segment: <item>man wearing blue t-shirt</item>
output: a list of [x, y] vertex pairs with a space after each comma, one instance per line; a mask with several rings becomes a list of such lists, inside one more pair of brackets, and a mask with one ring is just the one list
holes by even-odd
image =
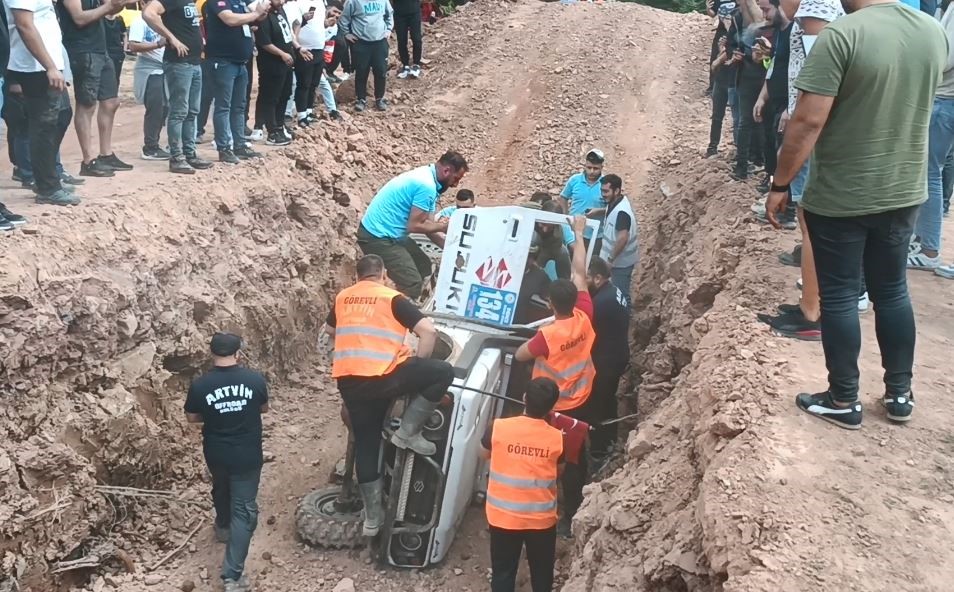
[[[560, 197], [563, 208], [570, 216], [582, 215], [592, 218], [599, 219], [603, 216], [601, 211], [605, 206], [601, 194], [601, 180], [605, 159], [605, 154], [601, 150], [593, 148], [585, 155], [584, 170], [570, 177], [561, 193]], [[588, 228], [584, 232], [584, 243], [588, 246], [593, 234], [592, 230]]]
[[431, 261], [408, 235], [415, 233], [425, 234], [436, 244], [442, 247], [449, 219], [432, 220], [438, 197], [450, 187], [456, 187], [468, 169], [466, 159], [458, 152], [448, 151], [434, 164], [417, 168], [394, 177], [377, 192], [365, 212], [357, 233], [358, 246], [365, 255], [374, 254], [382, 257], [388, 274], [397, 289], [411, 299], [417, 300], [422, 292], [424, 279], [431, 274]]

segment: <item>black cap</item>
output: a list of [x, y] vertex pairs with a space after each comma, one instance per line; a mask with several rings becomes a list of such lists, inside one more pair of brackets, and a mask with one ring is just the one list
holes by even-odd
[[221, 357], [226, 357], [234, 355], [242, 348], [242, 338], [235, 334], [224, 332], [218, 332], [213, 335], [210, 345], [210, 348], [213, 355]]

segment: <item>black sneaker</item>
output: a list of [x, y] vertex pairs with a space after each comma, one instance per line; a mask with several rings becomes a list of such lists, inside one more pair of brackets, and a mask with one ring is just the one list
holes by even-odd
[[64, 171], [60, 175], [60, 179], [61, 183], [77, 186], [85, 183], [85, 179], [78, 178], [73, 176], [69, 174]]
[[312, 112], [313, 113], [308, 113], [308, 114], [305, 119], [311, 124], [316, 123], [319, 121], [319, 117]]
[[913, 391], [902, 395], [891, 395], [885, 394], [882, 400], [882, 404], [884, 405], [888, 419], [898, 422], [906, 422], [910, 420], [915, 403]]
[[572, 529], [572, 520], [566, 516], [562, 516], [558, 521], [556, 528], [556, 533], [558, 537], [565, 538], [573, 538]]
[[111, 177], [115, 175], [113, 169], [98, 159], [94, 159], [88, 163], [81, 163], [80, 176], [93, 177]]
[[329, 82], [333, 84], [339, 84], [344, 81], [336, 75], [334, 74], [326, 74], [326, 77]]
[[862, 405], [857, 400], [846, 407], [841, 407], [835, 404], [831, 398], [830, 393], [826, 392], [814, 394], [802, 393], [796, 397], [796, 406], [807, 413], [845, 429], [856, 430], [861, 429], [862, 419]]
[[171, 157], [170, 153], [160, 148], [149, 148], [143, 147], [141, 151], [141, 158], [144, 160], [160, 161], [169, 160]]
[[116, 171], [131, 171], [134, 167], [131, 165], [122, 161], [114, 154], [102, 155], [98, 156], [96, 160], [101, 162]]
[[21, 182], [21, 183], [25, 181], [26, 177], [23, 176], [22, 170], [18, 167], [14, 167], [12, 173], [12, 177], [11, 177], [13, 181]]
[[246, 160], [258, 158], [262, 158], [263, 155], [253, 150], [248, 146], [243, 146], [245, 147], [238, 148], [233, 151], [234, 155], [241, 160]]
[[7, 232], [13, 231], [15, 228], [13, 224], [0, 214], [0, 231]]
[[181, 156], [170, 159], [169, 164], [169, 168], [170, 172], [178, 174], [186, 174], [191, 175], [195, 173], [195, 169], [188, 163], [184, 156]]
[[9, 223], [15, 226], [26, 224], [27, 221], [25, 217], [14, 213], [8, 209], [4, 204], [0, 203], [0, 218], [4, 219]]
[[367, 103], [366, 99], [357, 99], [355, 105], [355, 112], [364, 112], [367, 108]]
[[245, 138], [246, 137], [248, 137], [252, 135], [253, 131], [251, 128], [246, 125], [244, 131]]
[[378, 111], [385, 111], [389, 108], [389, 104], [386, 98], [375, 99], [375, 106]]
[[218, 153], [220, 162], [232, 165], [240, 163], [240, 159], [236, 156], [232, 150], [223, 150]]
[[759, 320], [769, 325], [777, 335], [807, 341], [821, 341], [822, 331], [820, 322], [808, 320], [799, 309], [782, 313], [776, 316], [772, 316], [761, 313], [757, 315]]
[[756, 188], [759, 193], [766, 194], [770, 192], [771, 186], [771, 181], [770, 176], [766, 175], [759, 184]]
[[749, 173], [743, 170], [735, 169], [731, 174], [730, 172], [730, 176], [733, 180], [740, 181], [744, 181], [748, 180]]
[[783, 303], [778, 306], [777, 309], [780, 314], [792, 314], [801, 313], [800, 305], [796, 304], [791, 304]]
[[329, 116], [331, 120], [338, 121], [343, 120], [342, 116], [339, 111], [335, 110], [329, 112]]
[[213, 165], [213, 163], [209, 161], [199, 157], [196, 155], [191, 155], [193, 156], [186, 155], [186, 160], [188, 164], [197, 170], [203, 170], [211, 168]]
[[311, 126], [312, 122], [308, 117], [303, 117], [298, 119], [297, 123], [300, 128], [307, 128]]
[[268, 135], [266, 140], [266, 144], [272, 146], [286, 146], [290, 144], [291, 140], [282, 132], [273, 132]]
[[705, 158], [709, 159], [717, 155], [718, 153], [718, 149], [713, 147], [709, 147], [706, 152], [705, 154]]
[[796, 245], [793, 250], [794, 251], [788, 252], [788, 251], [781, 253], [778, 257], [779, 260], [783, 265], [795, 267], [800, 267], [801, 263], [802, 245]]
[[60, 206], [76, 205], [80, 203], [80, 199], [70, 192], [63, 189], [61, 189], [47, 195], [37, 194], [35, 200], [39, 204], [62, 205]]

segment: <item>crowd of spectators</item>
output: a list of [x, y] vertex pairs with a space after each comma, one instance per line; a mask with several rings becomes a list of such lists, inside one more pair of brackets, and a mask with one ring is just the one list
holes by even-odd
[[906, 281], [909, 270], [928, 270], [943, 278], [954, 279], [954, 265], [944, 265], [940, 254], [942, 221], [947, 216], [954, 179], [954, 15], [946, 2], [905, 0], [711, 0], [707, 12], [717, 20], [710, 56], [711, 134], [705, 157], [718, 158], [727, 106], [733, 115], [731, 177], [743, 182], [756, 173], [763, 173], [757, 189], [768, 196], [751, 207], [757, 218], [779, 229], [801, 229], [802, 244], [778, 257], [783, 264], [801, 268], [799, 304], [780, 304], [776, 313], [758, 315], [779, 336], [823, 342], [830, 387], [824, 393], [800, 394], [795, 403], [805, 412], [850, 430], [862, 427], [857, 363], [861, 340], [858, 315], [873, 305], [885, 376], [883, 403], [888, 420], [909, 421], [915, 403], [911, 385], [915, 335], [914, 316]]
[[[117, 156], [112, 147], [124, 62], [133, 61], [133, 97], [143, 108], [141, 160], [168, 161], [171, 173], [191, 175], [220, 163], [230, 165], [261, 157], [252, 142], [284, 147], [294, 139], [295, 129], [314, 125], [322, 119], [318, 98], [328, 120], [342, 119], [333, 88], [354, 75], [356, 84], [355, 113], [367, 110], [366, 86], [373, 72], [374, 109], [387, 111], [386, 89], [390, 35], [397, 34], [400, 63], [397, 79], [419, 78], [423, 73], [422, 23], [433, 23], [440, 11], [434, 3], [409, 0], [379, 0], [2, 0], [0, 43], [0, 81], [13, 179], [34, 192], [37, 204], [78, 205], [78, 189], [88, 177], [111, 177], [134, 168], [128, 155]], [[60, 160], [60, 146], [72, 122], [83, 155], [77, 171]], [[10, 231], [28, 221], [0, 203], [0, 231]], [[216, 158], [203, 157], [200, 148], [212, 138]], [[253, 110], [251, 106], [254, 79], [259, 85]], [[206, 135], [210, 115], [213, 134]], [[127, 26], [124, 14], [133, 14]]]

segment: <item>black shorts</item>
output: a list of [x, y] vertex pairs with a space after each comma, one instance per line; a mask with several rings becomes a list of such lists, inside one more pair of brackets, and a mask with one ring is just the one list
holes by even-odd
[[118, 97], [118, 82], [113, 61], [107, 54], [81, 53], [70, 56], [70, 65], [72, 72], [75, 97], [78, 104], [86, 106], [94, 105], [98, 101], [104, 101]]

